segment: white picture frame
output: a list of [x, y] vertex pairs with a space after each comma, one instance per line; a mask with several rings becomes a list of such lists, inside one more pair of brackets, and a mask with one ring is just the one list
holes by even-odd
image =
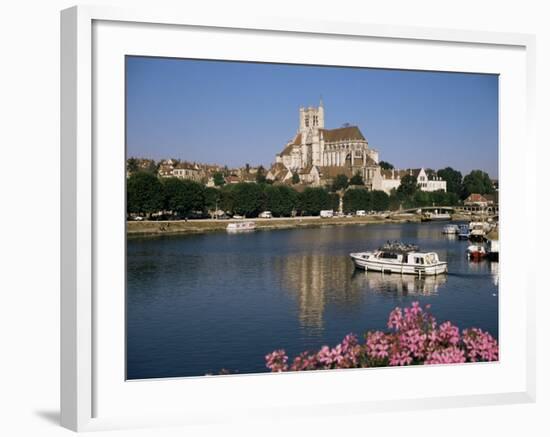
[[[503, 254], [501, 265], [509, 265], [509, 254], [523, 242], [510, 230], [519, 224], [535, 229], [535, 211], [526, 218], [513, 209], [508, 199], [518, 199], [519, 205], [535, 205], [536, 176], [526, 163], [536, 155], [533, 134], [534, 70], [535, 39], [531, 35], [330, 22], [247, 17], [230, 21], [214, 15], [196, 17], [193, 13], [156, 10], [129, 10], [104, 7], [80, 6], [61, 11], [61, 414], [61, 425], [76, 431], [142, 426], [181, 425], [312, 415], [317, 415], [528, 402], [535, 400], [535, 271], [527, 263], [515, 271], [503, 269], [500, 283], [503, 290], [500, 311], [502, 360], [495, 365], [433, 366], [428, 369], [376, 369], [376, 382], [363, 371], [307, 372], [303, 374], [232, 376], [176, 379], [146, 382], [127, 382], [120, 371], [123, 319], [124, 288], [120, 288], [122, 242], [124, 215], [119, 224], [106, 223], [103, 210], [124, 208], [121, 157], [121, 140], [124, 75], [120, 76], [121, 54], [137, 54], [181, 57], [181, 38], [197, 38], [188, 57], [279, 61], [347, 65], [345, 47], [372, 47], [372, 61], [361, 66], [454, 71], [479, 71], [501, 74], [500, 124], [501, 226]], [[334, 44], [321, 61], [315, 51], [301, 60], [289, 50], [289, 44], [298, 44], [304, 39]], [[206, 410], [199, 396], [192, 403], [178, 398], [183, 386], [186, 393], [204, 393], [219, 399]], [[342, 386], [345, 396], [324, 400], [319, 393]], [[299, 402], [285, 402], [284, 395], [292, 399], [292, 390], [311, 393]], [[379, 395], [390, 377], [397, 388], [385, 396]], [[252, 37], [270, 45], [269, 54], [261, 55], [263, 47], [249, 41]], [[459, 378], [454, 386], [437, 388], [437, 381]], [[269, 400], [261, 397], [262, 390], [280, 390]], [[521, 143], [521, 156], [514, 159], [511, 148]], [[110, 283], [116, 291], [97, 299]], [[513, 331], [502, 324], [511, 318], [515, 310]], [[432, 387], [420, 387], [427, 378], [436, 380]], [[420, 385], [407, 384], [412, 371]], [[369, 391], [351, 390], [368, 382]], [[276, 47], [287, 46], [284, 56], [277, 53]], [[155, 399], [156, 405], [147, 404], [144, 399]], [[228, 46], [219, 45], [221, 34]], [[415, 61], [406, 57], [415, 54]]]

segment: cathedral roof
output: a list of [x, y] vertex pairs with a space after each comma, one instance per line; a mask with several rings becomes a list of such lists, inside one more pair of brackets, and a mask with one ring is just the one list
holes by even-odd
[[320, 129], [323, 133], [324, 138], [325, 142], [333, 142], [349, 140], [361, 140], [365, 141], [365, 138], [357, 126], [347, 126], [342, 128], [332, 129]]

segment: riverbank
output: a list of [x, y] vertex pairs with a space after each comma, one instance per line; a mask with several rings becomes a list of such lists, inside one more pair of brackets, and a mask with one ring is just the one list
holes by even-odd
[[[281, 218], [261, 219], [259, 218], [246, 220], [255, 222], [257, 229], [263, 229], [268, 230], [310, 227], [331, 226], [342, 226], [352, 224], [395, 223], [419, 222], [420, 218], [416, 215], [396, 216], [389, 218], [379, 215], [373, 215], [362, 217], [339, 217], [331, 218], [309, 217]], [[127, 222], [127, 233], [129, 237], [136, 236], [151, 236], [185, 234], [195, 234], [225, 231], [228, 224], [242, 220], [216, 220], [202, 219], [204, 220], [152, 221], [131, 221]]]
[[[271, 230], [282, 229], [328, 226], [342, 226], [355, 224], [371, 224], [420, 222], [420, 216], [416, 214], [402, 214], [389, 217], [382, 215], [325, 218], [315, 217], [278, 218], [264, 219], [258, 218], [245, 220], [255, 222], [257, 229]], [[243, 220], [224, 220], [203, 219], [199, 220], [149, 221], [127, 221], [127, 236], [136, 237], [165, 235], [196, 234], [225, 231], [228, 224]], [[472, 216], [454, 215], [452, 220], [471, 220]]]

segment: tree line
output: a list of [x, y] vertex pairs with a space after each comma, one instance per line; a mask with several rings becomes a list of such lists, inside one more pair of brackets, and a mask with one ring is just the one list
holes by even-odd
[[402, 178], [400, 186], [392, 191], [389, 195], [382, 191], [371, 191], [366, 188], [360, 175], [356, 175], [349, 179], [344, 175], [338, 175], [330, 187], [307, 187], [301, 192], [288, 185], [274, 185], [267, 183], [263, 171], [259, 174], [256, 183], [218, 184], [213, 188], [197, 182], [175, 178], [159, 178], [150, 171], [138, 171], [131, 174], [127, 180], [127, 214], [149, 215], [163, 211], [174, 216], [183, 217], [204, 217], [217, 211], [249, 217], [255, 217], [263, 211], [270, 211], [275, 217], [287, 217], [292, 215], [317, 216], [321, 210], [339, 210], [340, 197], [342, 197], [344, 212], [351, 213], [358, 210], [373, 211], [397, 210], [436, 205], [447, 206], [457, 205], [471, 193], [489, 194], [494, 192], [493, 184], [488, 175], [480, 170], [474, 170], [463, 178], [460, 172], [448, 167], [437, 172], [438, 176], [447, 181], [447, 191], [426, 192], [421, 190], [414, 176], [407, 175]]
[[318, 187], [307, 187], [301, 193], [291, 187], [283, 185], [272, 185], [265, 183], [246, 183], [228, 184], [218, 187], [208, 187], [195, 181], [172, 178], [161, 179], [148, 172], [138, 172], [131, 175], [127, 181], [127, 214], [147, 215], [164, 211], [181, 218], [207, 216], [217, 211], [221, 211], [248, 217], [256, 217], [263, 211], [271, 211], [275, 217], [287, 217], [295, 214], [302, 215], [319, 215], [321, 210], [330, 209], [338, 209], [339, 203], [339, 195], [324, 188]]

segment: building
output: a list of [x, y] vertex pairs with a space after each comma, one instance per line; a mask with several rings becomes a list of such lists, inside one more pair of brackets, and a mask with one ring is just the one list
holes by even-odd
[[407, 175], [415, 177], [420, 190], [428, 192], [441, 191], [446, 191], [446, 182], [433, 171], [422, 168], [417, 169], [407, 169], [403, 170], [389, 169], [383, 169], [380, 173], [380, 179], [375, 178], [373, 186], [373, 189], [384, 191], [389, 194], [392, 189], [396, 189], [400, 186], [402, 178]]
[[200, 167], [196, 164], [191, 164], [186, 162], [182, 162], [174, 166], [172, 173], [173, 176], [180, 179], [190, 180], [195, 181], [200, 183], [203, 178], [203, 173]]
[[268, 179], [277, 180], [290, 180], [294, 174], [298, 174], [301, 182], [306, 184], [321, 185], [330, 183], [330, 179], [338, 174], [345, 174], [350, 177], [358, 173], [362, 176], [366, 185], [372, 187], [372, 182], [380, 173], [378, 152], [370, 147], [367, 140], [357, 126], [345, 125], [341, 128], [331, 129], [326, 129], [324, 107], [321, 100], [319, 107], [299, 108], [299, 128], [294, 138], [287, 143], [281, 153], [277, 154], [275, 163], [266, 175]]

